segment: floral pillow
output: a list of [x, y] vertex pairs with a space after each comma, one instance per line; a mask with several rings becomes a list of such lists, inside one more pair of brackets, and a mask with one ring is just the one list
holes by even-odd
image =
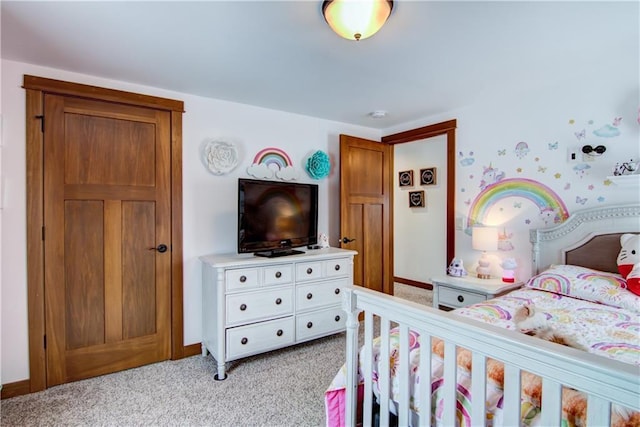
[[633, 311], [640, 312], [640, 298], [627, 290], [627, 284], [624, 278], [619, 274], [604, 272], [573, 265], [552, 265], [549, 269], [531, 278], [525, 286], [534, 289], [538, 289], [593, 302], [600, 303], [615, 307], [625, 308]]

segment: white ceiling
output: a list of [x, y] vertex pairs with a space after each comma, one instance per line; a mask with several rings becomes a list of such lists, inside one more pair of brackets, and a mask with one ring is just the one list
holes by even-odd
[[[1, 58], [52, 67], [101, 77], [382, 129], [469, 105], [480, 96], [516, 91], [520, 87], [551, 79], [570, 79], [583, 68], [619, 55], [638, 55], [639, 9], [637, 1], [615, 2], [522, 2], [396, 1], [391, 17], [379, 33], [358, 43], [341, 39], [328, 28], [321, 14], [322, 1], [210, 1], [189, 2], [73, 1], [1, 1]], [[367, 117], [374, 110], [388, 111], [386, 119]]]

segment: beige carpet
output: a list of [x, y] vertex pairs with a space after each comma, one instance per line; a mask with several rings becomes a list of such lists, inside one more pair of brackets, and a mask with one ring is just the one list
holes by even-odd
[[[323, 394], [344, 362], [345, 340], [344, 333], [333, 336], [229, 363], [228, 380], [214, 381], [215, 363], [212, 357], [195, 356], [177, 361], [168, 361], [99, 377], [53, 387], [44, 391], [0, 401], [0, 425], [5, 426], [275, 426], [323, 426], [325, 422]], [[431, 292], [404, 285], [396, 285], [396, 296], [431, 305]]]

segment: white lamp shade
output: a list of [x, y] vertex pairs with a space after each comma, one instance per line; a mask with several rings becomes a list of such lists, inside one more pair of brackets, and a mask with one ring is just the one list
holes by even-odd
[[498, 248], [498, 229], [491, 227], [472, 227], [472, 247], [474, 250], [485, 251], [496, 251]]
[[323, 13], [326, 20], [330, 27], [339, 35], [344, 38], [351, 40], [360, 40], [365, 39], [373, 35], [383, 26], [390, 14], [393, 6], [393, 2], [388, 0], [330, 0], [323, 3]]

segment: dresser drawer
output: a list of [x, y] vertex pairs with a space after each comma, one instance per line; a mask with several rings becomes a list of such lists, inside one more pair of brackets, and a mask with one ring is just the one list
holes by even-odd
[[226, 334], [226, 358], [230, 360], [245, 356], [286, 346], [293, 344], [295, 339], [294, 318], [291, 317], [279, 319], [250, 325], [227, 329]]
[[265, 267], [263, 270], [263, 285], [272, 285], [287, 284], [292, 282], [293, 278], [293, 269], [292, 265], [279, 265], [275, 266]]
[[296, 281], [298, 282], [314, 280], [319, 279], [323, 277], [323, 270], [322, 272], [323, 262], [304, 262], [296, 265]]
[[441, 305], [453, 307], [462, 307], [481, 302], [486, 301], [486, 295], [475, 293], [468, 291], [445, 287], [441, 285], [439, 288], [439, 302]]
[[296, 340], [300, 341], [318, 337], [343, 330], [345, 329], [346, 313], [339, 307], [336, 307], [303, 314], [296, 315]]
[[225, 272], [226, 288], [228, 290], [238, 290], [255, 288], [259, 286], [259, 273], [260, 269], [255, 268], [253, 269], [246, 269], [228, 270]]
[[348, 279], [337, 280], [326, 281], [297, 286], [296, 291], [296, 310], [300, 311], [328, 305], [340, 305], [342, 295], [341, 288], [350, 284]]
[[346, 276], [349, 274], [351, 265], [351, 258], [342, 258], [339, 259], [324, 261], [324, 269], [326, 277], [335, 277]]
[[242, 323], [280, 316], [285, 316], [293, 313], [293, 287], [288, 287], [263, 290], [254, 292], [228, 295], [226, 297], [226, 316], [227, 324], [233, 324]]

